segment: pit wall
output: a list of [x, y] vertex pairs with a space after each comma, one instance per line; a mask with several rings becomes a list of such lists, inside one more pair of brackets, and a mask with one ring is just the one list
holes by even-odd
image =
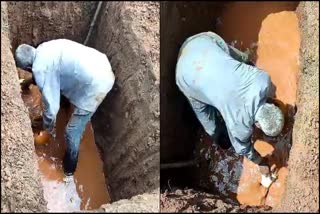
[[9, 28], [7, 12], [7, 2], [1, 2], [1, 212], [46, 212], [46, 203], [43, 196], [43, 189], [41, 188], [40, 177], [38, 172], [36, 156], [34, 152], [33, 136], [31, 128], [31, 122], [28, 116], [28, 111], [21, 98], [19, 81], [10, 45], [9, 34]]
[[36, 46], [41, 42], [61, 38], [67, 38], [78, 42], [83, 43], [89, 30], [90, 23], [97, 6], [97, 2], [91, 1], [70, 2], [46, 1], [37, 1], [15, 2], [7, 2], [8, 6], [9, 21], [10, 25], [10, 38], [13, 50], [21, 43], [25, 43]]
[[319, 212], [319, 2], [301, 2], [297, 8], [297, 12], [301, 36], [300, 61], [300, 71], [298, 79], [297, 107], [298, 111], [295, 117], [295, 121], [293, 129], [293, 141], [288, 164], [289, 168], [289, 173], [287, 179], [286, 191], [282, 200], [282, 205], [274, 211], [291, 212]]
[[[101, 16], [98, 20], [94, 36], [95, 40], [89, 42], [93, 47], [107, 54], [116, 77], [115, 85], [93, 117], [92, 121], [96, 142], [104, 152], [105, 171], [107, 172], [112, 201], [130, 197], [141, 193], [153, 191], [159, 187], [159, 149], [160, 145], [159, 138], [159, 3], [155, 2], [103, 2]], [[158, 204], [158, 200], [153, 202]]]

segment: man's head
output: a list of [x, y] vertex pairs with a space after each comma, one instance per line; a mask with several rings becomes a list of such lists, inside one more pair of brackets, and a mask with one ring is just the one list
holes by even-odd
[[35, 58], [36, 50], [35, 48], [29, 45], [25, 44], [20, 44], [16, 50], [15, 55], [16, 63], [19, 68], [26, 70], [31, 70], [34, 59]]
[[255, 121], [257, 125], [267, 136], [274, 137], [280, 134], [283, 128], [284, 124], [284, 116], [282, 112], [278, 107], [273, 104], [268, 103], [264, 103], [258, 110], [255, 116]]

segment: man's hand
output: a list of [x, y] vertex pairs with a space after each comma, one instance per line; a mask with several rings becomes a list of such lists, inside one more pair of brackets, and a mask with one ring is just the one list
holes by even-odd
[[258, 166], [259, 166], [260, 173], [264, 175], [269, 175], [270, 173], [270, 168], [268, 162], [268, 158], [264, 157], [261, 162], [260, 162]]
[[29, 79], [20, 79], [20, 83], [22, 90], [24, 90], [28, 89], [31, 84], [33, 84], [33, 79], [31, 78]]
[[32, 123], [32, 127], [38, 129], [42, 129], [43, 125], [43, 120], [41, 115], [39, 115], [34, 118], [32, 118], [31, 123]]

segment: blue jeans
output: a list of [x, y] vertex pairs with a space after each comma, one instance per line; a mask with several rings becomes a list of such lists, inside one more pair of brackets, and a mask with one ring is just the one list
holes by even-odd
[[81, 139], [87, 123], [89, 122], [93, 114], [93, 112], [89, 112], [75, 107], [75, 109], [72, 115], [70, 120], [67, 125], [65, 133], [65, 137], [67, 145], [67, 149], [64, 158], [63, 162], [64, 172], [67, 175], [73, 175], [76, 169], [78, 160], [79, 150]]

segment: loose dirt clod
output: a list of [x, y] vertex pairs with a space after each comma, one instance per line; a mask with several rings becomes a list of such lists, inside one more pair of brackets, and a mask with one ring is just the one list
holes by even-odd
[[210, 213], [214, 212], [219, 213], [224, 213], [228, 212], [235, 213], [258, 213], [270, 211], [272, 208], [267, 206], [263, 207], [243, 206], [232, 204], [232, 201], [226, 202], [222, 200], [216, 195], [209, 194], [202, 191], [198, 191], [193, 189], [184, 189], [182, 190], [176, 190], [162, 193], [160, 203], [161, 208], [161, 212], [206, 212]]

